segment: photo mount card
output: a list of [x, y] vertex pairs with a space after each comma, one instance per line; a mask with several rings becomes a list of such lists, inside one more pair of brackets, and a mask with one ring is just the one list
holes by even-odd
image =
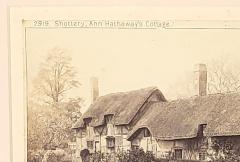
[[[183, 139], [194, 138], [199, 135], [198, 130], [202, 130], [203, 137], [207, 137], [206, 141], [211, 142], [212, 138], [217, 136], [232, 137], [237, 141], [240, 134], [236, 125], [239, 120], [237, 113], [231, 115], [230, 111], [239, 112], [237, 101], [238, 87], [238, 71], [239, 51], [238, 42], [240, 31], [240, 14], [238, 8], [214, 7], [115, 7], [23, 7], [11, 6], [9, 10], [9, 33], [10, 47], [11, 108], [12, 158], [14, 162], [35, 160], [44, 161], [52, 161], [50, 154], [73, 161], [90, 160], [88, 155], [98, 151], [111, 154], [114, 161], [118, 151], [132, 150], [133, 146], [142, 147], [144, 151], [152, 151], [155, 156], [161, 158], [167, 158], [174, 155], [178, 158], [199, 160], [204, 153], [200, 150], [209, 150], [204, 147], [195, 150], [191, 157], [187, 152], [186, 143]], [[177, 114], [179, 109], [168, 114], [163, 114], [164, 124], [157, 120], [161, 113], [153, 110], [160, 104], [171, 104], [177, 108], [186, 102], [190, 102], [184, 107], [186, 114]], [[220, 104], [214, 100], [223, 102], [215, 109], [202, 106], [197, 101], [198, 97], [202, 98], [203, 103]], [[214, 73], [227, 75], [226, 84], [220, 84]], [[145, 138], [139, 141], [135, 139], [142, 130]], [[121, 140], [117, 144], [123, 146], [115, 147], [115, 136]], [[198, 110], [194, 109], [189, 103], [200, 105]], [[185, 126], [189, 123], [189, 132], [185, 132]], [[191, 114], [194, 118], [187, 118], [186, 113]], [[175, 146], [166, 147], [174, 142]], [[222, 120], [227, 118], [226, 122], [222, 123]], [[169, 132], [168, 127], [174, 129]], [[208, 161], [212, 157], [205, 157]], [[171, 142], [165, 145], [166, 140]], [[230, 103], [236, 103], [235, 107]], [[162, 109], [168, 109], [165, 105]], [[87, 151], [87, 156], [83, 156]], [[215, 94], [223, 94], [219, 96]]]

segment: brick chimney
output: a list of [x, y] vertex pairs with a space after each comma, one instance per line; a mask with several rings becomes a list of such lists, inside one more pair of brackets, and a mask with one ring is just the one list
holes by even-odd
[[96, 77], [92, 77], [90, 78], [91, 92], [91, 98], [92, 104], [99, 96], [99, 91], [98, 82], [98, 78]]
[[197, 64], [196, 63], [194, 72], [195, 78], [195, 95], [199, 96], [203, 96], [207, 95], [207, 68], [205, 64]]

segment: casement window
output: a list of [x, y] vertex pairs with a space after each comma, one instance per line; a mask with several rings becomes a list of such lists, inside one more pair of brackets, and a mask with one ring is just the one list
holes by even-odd
[[115, 138], [113, 137], [107, 137], [106, 139], [106, 143], [108, 148], [114, 148], [115, 146]]
[[84, 128], [82, 129], [80, 129], [77, 133], [77, 137], [81, 138], [86, 137], [86, 129]]
[[94, 141], [87, 141], [87, 148], [89, 149], [93, 149], [94, 147]]
[[136, 150], [140, 148], [140, 146], [138, 145], [131, 145], [131, 149], [134, 150]]
[[182, 149], [175, 149], [174, 151], [175, 159], [182, 159]]

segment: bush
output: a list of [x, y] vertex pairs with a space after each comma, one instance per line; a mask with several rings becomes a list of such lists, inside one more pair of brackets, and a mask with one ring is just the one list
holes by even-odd
[[101, 162], [99, 161], [104, 162], [112, 162], [112, 158], [114, 158], [114, 155], [107, 153], [96, 152], [96, 153], [90, 155], [90, 161], [93, 162]]
[[143, 149], [137, 149], [129, 151], [125, 152], [122, 152], [117, 154], [116, 157], [117, 158], [119, 162], [152, 162], [154, 161], [154, 157], [153, 153], [149, 151], [145, 152], [144, 151]]
[[208, 153], [209, 158], [212, 159], [213, 162], [239, 162], [240, 160], [240, 149], [239, 145], [236, 145], [237, 142], [231, 139], [227, 138], [220, 138], [212, 140], [212, 151]]

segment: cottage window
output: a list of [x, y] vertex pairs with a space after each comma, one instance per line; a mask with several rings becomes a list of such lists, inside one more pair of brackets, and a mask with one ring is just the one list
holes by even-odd
[[175, 149], [175, 153], [174, 151], [175, 155], [175, 158], [178, 159], [182, 159], [182, 149]]
[[78, 137], [82, 138], [86, 136], [86, 129], [82, 129], [78, 131], [80, 132], [77, 133], [77, 137]]
[[89, 149], [93, 149], [94, 147], [94, 142], [92, 141], [87, 141], [87, 148]]
[[95, 141], [95, 152], [99, 152], [100, 150], [100, 142], [99, 141]]
[[106, 140], [108, 149], [109, 148], [114, 148], [115, 146], [115, 138], [113, 137], [107, 137]]
[[132, 150], [136, 150], [140, 148], [140, 146], [138, 145], [133, 145], [131, 146]]
[[107, 124], [112, 123], [113, 115], [114, 114], [109, 114], [104, 116], [105, 122]]

